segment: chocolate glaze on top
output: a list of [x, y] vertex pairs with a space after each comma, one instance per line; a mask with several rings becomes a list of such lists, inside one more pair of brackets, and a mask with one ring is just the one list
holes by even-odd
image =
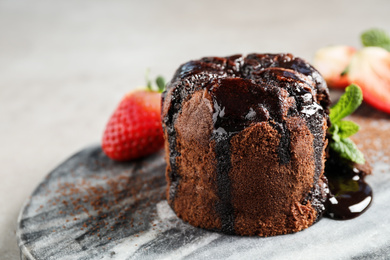
[[271, 118], [281, 121], [280, 111], [282, 110], [283, 103], [279, 98], [279, 89], [274, 87], [265, 88], [253, 83], [251, 80], [238, 78], [226, 78], [216, 80], [209, 90], [213, 98], [215, 111], [213, 115], [214, 127], [217, 132], [233, 134], [237, 132], [241, 131], [255, 122], [267, 121]]

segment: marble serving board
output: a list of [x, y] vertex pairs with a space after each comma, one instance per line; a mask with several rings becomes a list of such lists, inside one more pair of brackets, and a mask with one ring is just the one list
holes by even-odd
[[[381, 171], [367, 178], [374, 191], [374, 202], [368, 211], [358, 218], [346, 221], [337, 221], [324, 218], [313, 226], [299, 233], [266, 238], [230, 236], [195, 228], [177, 218], [164, 199], [165, 185], [164, 173], [165, 169], [164, 155], [162, 151], [142, 160], [129, 163], [116, 163], [106, 157], [99, 146], [91, 146], [74, 155], [49, 174], [33, 193], [20, 213], [17, 233], [22, 259], [205, 259], [366, 259], [388, 259], [390, 255], [390, 208], [388, 204], [390, 196], [390, 173]], [[379, 164], [373, 167], [386, 167], [386, 165]]]

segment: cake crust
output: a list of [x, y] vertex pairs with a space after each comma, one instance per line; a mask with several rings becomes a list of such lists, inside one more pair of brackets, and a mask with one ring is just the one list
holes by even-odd
[[236, 55], [224, 58], [212, 57], [186, 63], [179, 68], [163, 96], [162, 114], [167, 165], [166, 178], [168, 183], [167, 190], [167, 202], [179, 217], [195, 226], [230, 234], [267, 236], [285, 234], [299, 231], [310, 226], [322, 215], [327, 194], [326, 179], [323, 175], [324, 169], [326, 140], [325, 135], [327, 127], [329, 98], [326, 85], [319, 73], [305, 61], [290, 54], [252, 54], [247, 56]]

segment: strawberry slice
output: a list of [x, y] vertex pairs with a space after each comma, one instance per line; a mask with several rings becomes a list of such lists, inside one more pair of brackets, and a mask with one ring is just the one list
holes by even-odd
[[339, 88], [344, 88], [349, 85], [348, 79], [344, 72], [348, 65], [352, 57], [356, 51], [356, 49], [352, 47], [343, 45], [339, 45], [337, 46], [332, 46], [323, 48], [318, 50], [315, 55], [314, 61], [314, 65], [316, 68], [322, 75], [330, 87]]
[[161, 93], [149, 90], [138, 90], [127, 94], [122, 100], [111, 117], [106, 127], [102, 141], [102, 148], [108, 157], [117, 161], [125, 161], [134, 159], [154, 153], [163, 147], [163, 135], [160, 111], [161, 109]]
[[363, 100], [372, 106], [384, 112], [390, 113], [390, 53], [384, 49], [379, 47], [366, 47], [356, 53], [352, 58], [349, 66], [347, 75], [349, 82], [354, 83], [360, 86], [363, 92]]

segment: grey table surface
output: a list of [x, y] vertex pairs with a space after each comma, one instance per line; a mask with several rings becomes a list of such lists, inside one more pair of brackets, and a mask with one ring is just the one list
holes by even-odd
[[224, 55], [255, 52], [290, 52], [310, 60], [317, 49], [325, 45], [341, 43], [360, 47], [359, 34], [367, 28], [378, 27], [390, 31], [390, 1], [220, 1], [132, 1], [118, 0], [114, 1], [92, 0], [44, 1], [0, 0], [0, 142], [1, 146], [0, 153], [0, 259], [19, 259], [19, 253], [15, 233], [18, 214], [23, 204], [44, 176], [70, 155], [86, 146], [99, 141], [107, 119], [123, 94], [133, 88], [144, 84], [144, 71], [149, 67], [154, 75], [161, 74], [169, 78], [180, 64], [190, 59], [211, 55]]

